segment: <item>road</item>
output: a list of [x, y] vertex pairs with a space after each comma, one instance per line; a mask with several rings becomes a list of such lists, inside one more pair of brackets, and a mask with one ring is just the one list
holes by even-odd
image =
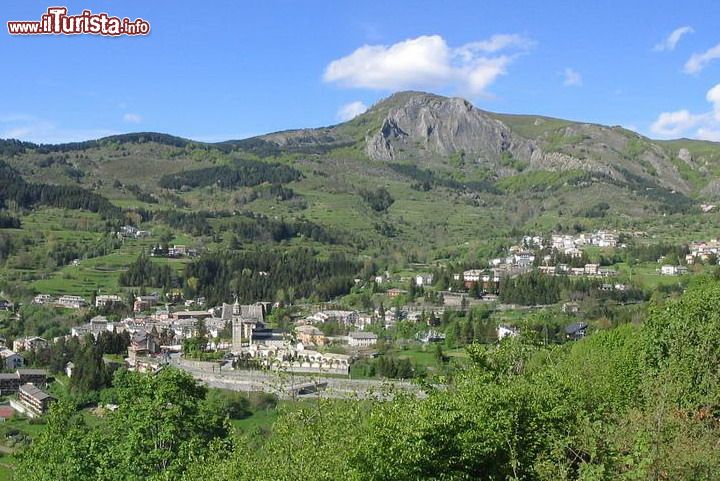
[[[178, 360], [173, 360], [172, 364], [184, 370], [203, 382], [210, 387], [245, 392], [266, 392], [273, 393], [284, 399], [317, 397], [343, 399], [364, 399], [371, 398], [388, 399], [392, 397], [392, 391], [412, 392], [419, 397], [425, 397], [424, 391], [417, 385], [407, 381], [357, 380], [346, 378], [279, 372], [223, 369], [221, 370], [187, 365]], [[297, 390], [302, 387], [312, 390], [317, 386], [317, 393], [303, 394], [298, 394]]]

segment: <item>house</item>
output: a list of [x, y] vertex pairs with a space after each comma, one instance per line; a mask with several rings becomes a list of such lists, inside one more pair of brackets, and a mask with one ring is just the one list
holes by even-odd
[[345, 325], [356, 325], [359, 319], [359, 315], [356, 311], [342, 310], [326, 310], [322, 311], [319, 311], [306, 319], [310, 324], [317, 323], [336, 322]]
[[351, 332], [348, 336], [348, 342], [349, 346], [354, 347], [368, 347], [376, 344], [378, 339], [377, 335], [370, 332], [366, 332], [359, 331], [355, 332]]
[[106, 308], [110, 306], [115, 303], [119, 304], [123, 302], [122, 298], [117, 295], [98, 295], [95, 299], [95, 307], [100, 308]]
[[569, 256], [574, 258], [578, 258], [582, 256], [582, 252], [580, 249], [573, 247], [564, 250], [564, 253]]
[[101, 332], [106, 331], [112, 331], [114, 325], [106, 317], [102, 316], [95, 316], [89, 321], [89, 325], [90, 331], [96, 339]]
[[36, 337], [29, 337], [17, 339], [13, 342], [13, 351], [17, 352], [28, 351], [35, 351], [46, 348], [49, 344], [46, 340], [40, 337], [34, 336]]
[[616, 247], [617, 243], [618, 243], [616, 234], [611, 232], [602, 231], [598, 231], [593, 237], [593, 243], [600, 247]]
[[415, 284], [418, 286], [428, 286], [432, 284], [433, 280], [433, 275], [431, 274], [420, 274], [416, 276], [415, 280]]
[[520, 267], [529, 267], [533, 265], [535, 257], [532, 253], [528, 252], [518, 252], [514, 257], [514, 264]]
[[321, 330], [313, 326], [309, 325], [305, 325], [303, 326], [299, 326], [295, 329], [298, 341], [305, 345], [309, 345], [324, 346], [327, 342], [327, 338]]
[[20, 376], [16, 373], [0, 373], [0, 395], [4, 396], [10, 394], [17, 393], [21, 384], [20, 383]]
[[149, 309], [157, 304], [159, 300], [159, 296], [156, 294], [151, 294], [153, 295], [137, 296], [133, 305], [133, 312], [139, 312], [144, 311]]
[[62, 307], [66, 308], [75, 309], [79, 309], [84, 307], [87, 305], [87, 301], [83, 298], [79, 296], [67, 295], [59, 298], [57, 303]]
[[195, 311], [185, 310], [183, 311], [179, 311], [172, 313], [172, 318], [176, 320], [180, 320], [195, 319], [201, 320], [212, 316], [209, 311]]
[[554, 266], [542, 266], [538, 267], [539, 272], [546, 275], [555, 275], [556, 273], [556, 267]]
[[19, 379], [21, 385], [24, 384], [30, 383], [36, 386], [45, 386], [47, 383], [48, 372], [43, 369], [17, 369], [16, 373]]
[[261, 324], [259, 324], [251, 331], [250, 344], [268, 346], [283, 347], [288, 341], [288, 334], [285, 330], [268, 328]]
[[392, 289], [388, 289], [386, 293], [389, 297], [393, 298], [398, 297], [402, 295], [407, 294], [407, 291], [402, 289], [394, 288], [390, 288]]
[[22, 412], [32, 418], [44, 414], [48, 410], [50, 403], [54, 401], [55, 398], [34, 385], [29, 383], [22, 385], [19, 389], [19, 397], [20, 410], [16, 406], [12, 406], [17, 410]]
[[445, 334], [432, 330], [424, 333], [417, 333], [417, 337], [420, 342], [425, 343], [443, 342], [445, 339]]
[[135, 226], [125, 225], [120, 228], [120, 229], [117, 233], [119, 237], [135, 237], [136, 234], [138, 230]]
[[469, 287], [473, 284], [479, 282], [481, 278], [484, 273], [484, 271], [480, 269], [474, 269], [468, 270], [463, 272], [463, 280], [467, 287]]
[[598, 273], [599, 265], [597, 264], [585, 264], [584, 269], [584, 273], [587, 275], [597, 275]]
[[149, 333], [144, 330], [140, 330], [131, 337], [130, 344], [128, 347], [128, 362], [131, 366], [135, 366], [138, 358], [142, 357], [146, 357], [152, 354], [156, 354], [160, 352], [160, 344], [159, 340], [153, 333]]
[[34, 298], [32, 302], [33, 304], [37, 304], [41, 305], [46, 304], [51, 304], [53, 301], [53, 297], [49, 294], [39, 294], [34, 297]]
[[0, 350], [0, 359], [1, 357], [4, 364], [5, 369], [10, 370], [16, 369], [24, 365], [24, 358], [19, 354], [7, 348]]
[[73, 376], [72, 375], [74, 368], [74, 363], [70, 362], [68, 362], [65, 366], [65, 372], [66, 374], [69, 378]]
[[182, 339], [194, 337], [197, 333], [199, 324], [199, 319], [192, 317], [188, 318], [184, 318], [172, 321], [172, 329], [177, 339]]
[[182, 245], [174, 245], [173, 247], [169, 247], [167, 252], [168, 257], [174, 257], [174, 258], [187, 256], [194, 257], [198, 255], [197, 249], [192, 248]]
[[562, 305], [562, 312], [570, 314], [575, 314], [579, 312], [580, 307], [578, 303], [574, 302], [567, 302]]
[[505, 325], [499, 325], [496, 330], [497, 340], [501, 340], [506, 337], [515, 337], [519, 335], [519, 333], [517, 329], [513, 327]]
[[610, 277], [615, 276], [617, 275], [617, 271], [612, 268], [602, 267], [598, 269], [598, 275], [599, 275], [603, 277]]
[[90, 327], [89, 324], [85, 324], [80, 326], [75, 326], [71, 328], [71, 336], [74, 337], [83, 337], [91, 333]]
[[687, 268], [684, 266], [667, 265], [663, 265], [660, 269], [660, 274], [662, 275], [671, 276], [682, 275], [688, 272]]
[[360, 314], [359, 313], [357, 323], [356, 321], [355, 326], [361, 329], [364, 329], [364, 327], [369, 325], [373, 323], [374, 320], [372, 315], [368, 314]]
[[578, 340], [584, 337], [587, 332], [588, 324], [584, 322], [577, 322], [566, 326], [564, 330], [566, 335], [566, 338], [570, 340]]

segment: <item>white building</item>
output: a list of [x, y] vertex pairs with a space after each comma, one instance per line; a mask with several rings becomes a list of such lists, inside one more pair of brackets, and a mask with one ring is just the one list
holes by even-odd
[[590, 275], [597, 275], [598, 273], [599, 265], [597, 264], [585, 264], [584, 268], [585, 274]]
[[86, 306], [87, 304], [86, 300], [79, 296], [67, 295], [59, 298], [58, 301], [59, 305], [66, 308], [79, 309]]
[[34, 336], [36, 337], [29, 337], [17, 339], [13, 341], [13, 349], [15, 352], [28, 351], [35, 351], [44, 348], [48, 346], [48, 341], [40, 337]]
[[683, 266], [663, 265], [660, 270], [661, 275], [673, 276], [678, 275], [687, 274], [687, 268]]
[[514, 328], [509, 326], [501, 325], [496, 328], [496, 334], [499, 341], [506, 337], [515, 337], [519, 335], [518, 331]]
[[39, 305], [47, 304], [51, 304], [53, 301], [53, 297], [49, 294], [39, 294], [34, 297], [34, 298], [32, 302], [34, 304], [41, 304]]
[[109, 306], [114, 303], [122, 303], [122, 298], [117, 295], [98, 295], [95, 299], [95, 307], [100, 308], [104, 308]]
[[473, 269], [471, 270], [464, 271], [463, 276], [463, 280], [466, 282], [479, 282], [484, 274], [484, 271], [480, 269]]
[[327, 310], [323, 311], [320, 311], [306, 318], [307, 323], [313, 324], [318, 323], [323, 323], [333, 321], [346, 325], [356, 325], [359, 320], [359, 315], [356, 311], [334, 310]]
[[520, 267], [528, 267], [533, 265], [535, 257], [532, 253], [526, 252], [520, 252], [514, 255], [514, 264]]
[[415, 277], [415, 282], [417, 286], [427, 286], [432, 284], [433, 280], [433, 275], [431, 274], [420, 274]]

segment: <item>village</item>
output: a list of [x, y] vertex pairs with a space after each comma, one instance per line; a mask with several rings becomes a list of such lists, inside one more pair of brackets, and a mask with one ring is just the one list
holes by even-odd
[[[385, 296], [387, 304], [367, 310], [344, 307], [340, 304], [294, 306], [291, 322], [279, 326], [272, 313], [289, 307], [277, 302], [259, 301], [251, 304], [229, 303], [208, 307], [203, 297], [185, 300], [179, 291], [139, 294], [130, 299], [124, 294], [99, 294], [90, 299], [75, 295], [37, 294], [31, 302], [36, 305], [97, 313], [85, 323], [74, 326], [64, 338], [96, 339], [104, 333], [127, 336], [127, 352], [122, 356], [124, 368], [143, 372], [156, 372], [170, 364], [190, 369], [200, 361], [213, 361], [219, 370], [260, 370], [324, 376], [350, 376], [352, 364], [377, 356], [379, 346], [394, 341], [385, 334], [399, 323], [414, 325], [412, 337], [400, 342], [427, 345], [444, 343], [446, 334], [437, 328], [441, 316], [454, 312], [462, 313], [479, 306], [501, 312], [520, 307], [500, 303], [500, 291], [504, 281], [534, 272], [549, 277], [580, 278], [599, 281], [598, 291], [623, 292], [631, 288], [627, 281], [618, 282], [619, 272], [615, 267], [587, 261], [586, 249], [594, 247], [610, 252], [627, 248], [622, 240], [642, 233], [623, 234], [602, 230], [578, 235], [525, 236], [517, 245], [509, 247], [505, 256], [490, 259], [486, 266], [451, 273], [452, 282], [438, 289], [437, 270], [398, 276], [388, 272], [355, 281], [360, 290], [372, 285]], [[23, 353], [39, 351], [60, 340], [32, 336], [15, 339], [10, 345], [0, 338], [2, 360], [5, 373], [0, 375], [0, 395], [14, 395], [10, 404], [15, 411], [35, 415], [43, 414], [52, 398], [44, 389], [50, 376], [46, 370], [25, 368]], [[691, 242], [681, 264], [667, 264], [660, 257], [656, 271], [659, 276], [680, 276], [688, 273], [688, 266], [701, 263], [717, 264], [720, 240]], [[497, 321], [491, 338], [496, 341], [520, 335], [521, 330], [518, 323]], [[567, 340], [576, 340], [588, 334], [588, 322], [568, 318], [563, 335]], [[195, 250], [176, 245], [162, 252], [155, 248], [150, 254], [173, 257], [197, 255]], [[129, 302], [134, 315], [121, 317], [102, 313]], [[570, 300], [563, 303], [559, 312], [571, 316], [580, 314], [579, 303]], [[139, 238], [150, 233], [125, 226], [118, 235]], [[432, 301], [415, 299], [416, 291], [436, 294]], [[4, 299], [0, 307], [10, 311], [14, 304]], [[66, 376], [72, 377], [73, 362], [65, 365]], [[198, 338], [203, 339], [198, 351], [195, 342]]]

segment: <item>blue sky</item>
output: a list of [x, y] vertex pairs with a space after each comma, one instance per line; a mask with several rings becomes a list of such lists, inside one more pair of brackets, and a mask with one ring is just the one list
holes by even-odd
[[[158, 131], [208, 141], [239, 138], [283, 129], [329, 125], [358, 112], [396, 90], [409, 88], [469, 98], [476, 106], [490, 111], [537, 114], [629, 127], [654, 138], [683, 136], [720, 140], [720, 86], [720, 38], [720, 7], [716, 2], [624, 1], [583, 2], [559, 1], [363, 1], [228, 1], [196, 2], [157, 0], [140, 0], [46, 3], [33, 0], [3, 0], [0, 45], [4, 68], [0, 79], [0, 136], [40, 142], [76, 141], [121, 132]], [[143, 18], [151, 22], [152, 32], [148, 37], [52, 36], [10, 36], [4, 24], [10, 20], [37, 20], [50, 5], [66, 5], [72, 15], [85, 8], [122, 17]]]

